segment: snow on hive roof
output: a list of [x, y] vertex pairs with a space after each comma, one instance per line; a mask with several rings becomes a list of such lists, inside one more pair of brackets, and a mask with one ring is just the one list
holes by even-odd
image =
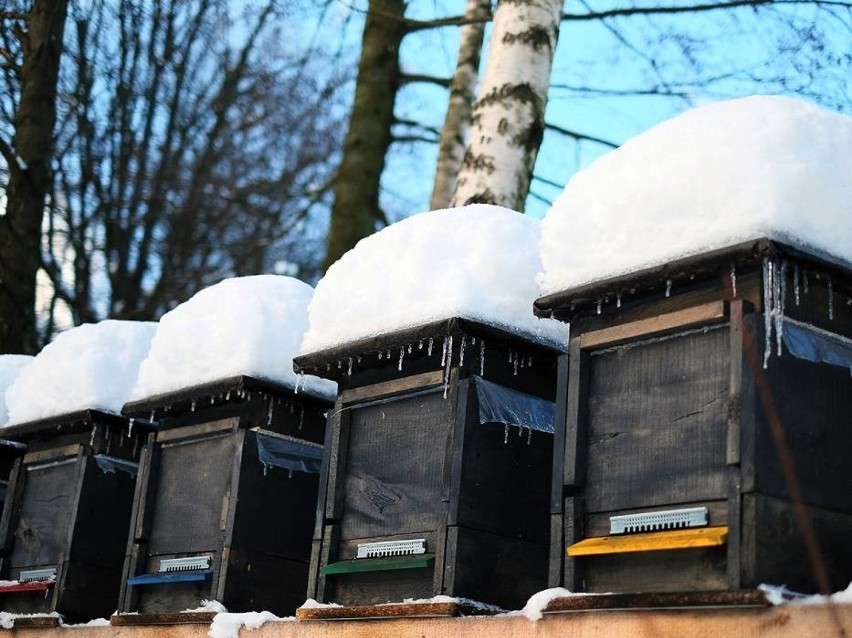
[[542, 343], [562, 346], [567, 340], [567, 327], [550, 320], [539, 320], [533, 315], [532, 304], [538, 293], [534, 277], [541, 267], [538, 251], [540, 221], [498, 206], [472, 205], [467, 207], [426, 212], [406, 218], [361, 241], [332, 266], [318, 285], [309, 309], [310, 328], [302, 345], [302, 353], [315, 352], [358, 340], [454, 317], [473, 320], [502, 328]]
[[0, 426], [5, 425], [9, 418], [5, 397], [6, 392], [26, 365], [33, 361], [34, 357], [26, 355], [0, 355]]
[[[308, 327], [307, 307], [313, 293], [311, 286], [293, 278], [274, 274], [228, 279], [199, 292], [190, 299], [164, 315], [161, 319], [148, 356], [141, 364], [138, 381], [132, 392], [132, 400], [141, 400], [240, 375], [252, 376], [294, 388], [296, 383], [292, 360]], [[300, 391], [332, 399], [336, 393], [335, 383], [307, 376], [300, 384]]]
[[38, 354], [31, 363], [24, 368], [6, 392], [6, 402], [10, 417], [9, 424], [23, 423], [90, 409], [119, 413], [123, 404], [127, 401], [137, 376], [139, 364], [148, 351], [156, 326], [154, 322], [142, 322], [108, 320], [95, 324], [83, 324], [59, 335]]
[[539, 281], [546, 295], [689, 256], [765, 236], [852, 262], [852, 117], [829, 112], [807, 102], [784, 97], [754, 96], [696, 108], [652, 128], [573, 176], [543, 221], [541, 249], [544, 271]]

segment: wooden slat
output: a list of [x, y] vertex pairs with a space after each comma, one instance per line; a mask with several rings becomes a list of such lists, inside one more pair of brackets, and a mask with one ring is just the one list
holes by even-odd
[[598, 347], [616, 345], [630, 340], [657, 335], [721, 321], [726, 318], [724, 301], [712, 302], [650, 318], [585, 333], [579, 336], [581, 348], [586, 349]]
[[308, 620], [334, 620], [380, 618], [401, 618], [447, 617], [477, 615], [490, 615], [500, 612], [496, 609], [491, 609], [455, 601], [453, 602], [418, 603], [408, 603], [354, 606], [318, 607], [299, 608], [296, 612], [296, 619], [301, 621]]
[[726, 543], [728, 532], [728, 526], [713, 527], [633, 534], [621, 536], [610, 536], [585, 539], [568, 547], [567, 552], [569, 557], [591, 556], [609, 554], [667, 550], [689, 549], [720, 546]]
[[217, 612], [180, 612], [176, 613], [144, 614], [115, 614], [110, 617], [110, 625], [115, 626], [163, 625], [186, 624], [210, 624]]
[[239, 422], [239, 417], [233, 417], [231, 418], [223, 419], [191, 426], [182, 427], [159, 431], [156, 434], [156, 441], [160, 443], [183, 438], [198, 436], [214, 432], [231, 430], [236, 428]]
[[375, 399], [419, 389], [423, 389], [443, 384], [443, 370], [437, 370], [430, 372], [414, 375], [361, 387], [354, 388], [341, 393], [342, 403], [347, 404], [367, 399]]
[[551, 601], [543, 611], [546, 614], [565, 612], [596, 610], [657, 609], [683, 609], [709, 607], [765, 607], [769, 605], [764, 593], [759, 590], [738, 590], [736, 591], [711, 591], [608, 594], [575, 595], [558, 598]]
[[84, 445], [77, 443], [60, 447], [51, 448], [41, 451], [35, 451], [26, 453], [23, 460], [24, 464], [27, 465], [56, 460], [64, 458], [77, 456]]

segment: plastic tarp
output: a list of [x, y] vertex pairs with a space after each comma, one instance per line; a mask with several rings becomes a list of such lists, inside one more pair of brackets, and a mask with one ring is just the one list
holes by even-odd
[[122, 472], [134, 477], [137, 475], [138, 468], [138, 464], [133, 462], [108, 456], [101, 454], [93, 456], [102, 472], [112, 474], [118, 472]]
[[785, 345], [790, 353], [799, 358], [820, 363], [826, 363], [848, 368], [852, 373], [852, 340], [819, 328], [801, 322], [785, 319], [782, 336]]
[[550, 433], [554, 433], [555, 408], [553, 402], [502, 386], [479, 377], [473, 376], [478, 397], [479, 409], [479, 423], [499, 423], [510, 426], [535, 430]]
[[257, 433], [258, 456], [262, 464], [267, 467], [276, 467], [290, 471], [316, 474], [320, 474], [323, 454], [323, 449], [321, 445], [307, 443], [272, 435]]

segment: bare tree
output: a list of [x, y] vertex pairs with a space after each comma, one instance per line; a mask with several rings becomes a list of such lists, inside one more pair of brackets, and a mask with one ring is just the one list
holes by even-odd
[[3, 77], [19, 86], [19, 100], [4, 106], [3, 113], [6, 124], [0, 131], [0, 150], [8, 172], [5, 200], [5, 214], [0, 214], [0, 353], [33, 353], [38, 349], [34, 307], [35, 303], [36, 275], [40, 265], [41, 231], [45, 200], [51, 188], [51, 159], [53, 151], [53, 133], [56, 117], [56, 93], [67, 7], [66, 0], [35, 0], [28, 9], [2, 11], [0, 17], [3, 21]]
[[66, 42], [68, 53], [60, 84], [55, 187], [44, 230], [43, 267], [51, 282], [49, 310], [76, 323], [109, 317], [153, 319], [203, 287], [231, 275], [253, 274], [273, 270], [275, 261], [314, 261], [300, 266], [317, 267], [316, 255], [294, 254], [308, 238], [314, 214], [329, 204], [332, 177], [344, 127], [333, 107], [344, 79], [339, 71], [324, 66], [321, 51], [292, 49], [286, 14], [293, 5], [267, 0], [236, 13], [228, 0], [97, 0], [84, 6], [72, 5]]

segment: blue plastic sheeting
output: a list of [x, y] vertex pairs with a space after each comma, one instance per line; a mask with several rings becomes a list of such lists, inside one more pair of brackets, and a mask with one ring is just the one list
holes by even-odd
[[479, 407], [479, 423], [496, 423], [550, 433], [554, 432], [555, 409], [553, 402], [549, 401], [487, 381], [477, 376], [473, 376], [477, 392]]
[[322, 445], [303, 443], [293, 440], [276, 436], [266, 435], [258, 433], [257, 438], [258, 455], [261, 462], [264, 466], [276, 467], [290, 471], [319, 474], [321, 469], [323, 453]]
[[852, 372], [852, 340], [806, 324], [785, 319], [783, 328], [782, 337], [785, 345], [790, 353], [799, 358], [815, 362], [826, 363], [848, 368]]
[[133, 462], [108, 456], [101, 454], [93, 456], [102, 472], [112, 474], [118, 472], [122, 472], [134, 477], [137, 475], [138, 468], [138, 464]]
[[127, 579], [127, 584], [132, 586], [147, 585], [170, 583], [191, 582], [199, 582], [211, 578], [212, 574], [212, 569], [200, 571], [182, 571], [145, 574], [134, 576]]

